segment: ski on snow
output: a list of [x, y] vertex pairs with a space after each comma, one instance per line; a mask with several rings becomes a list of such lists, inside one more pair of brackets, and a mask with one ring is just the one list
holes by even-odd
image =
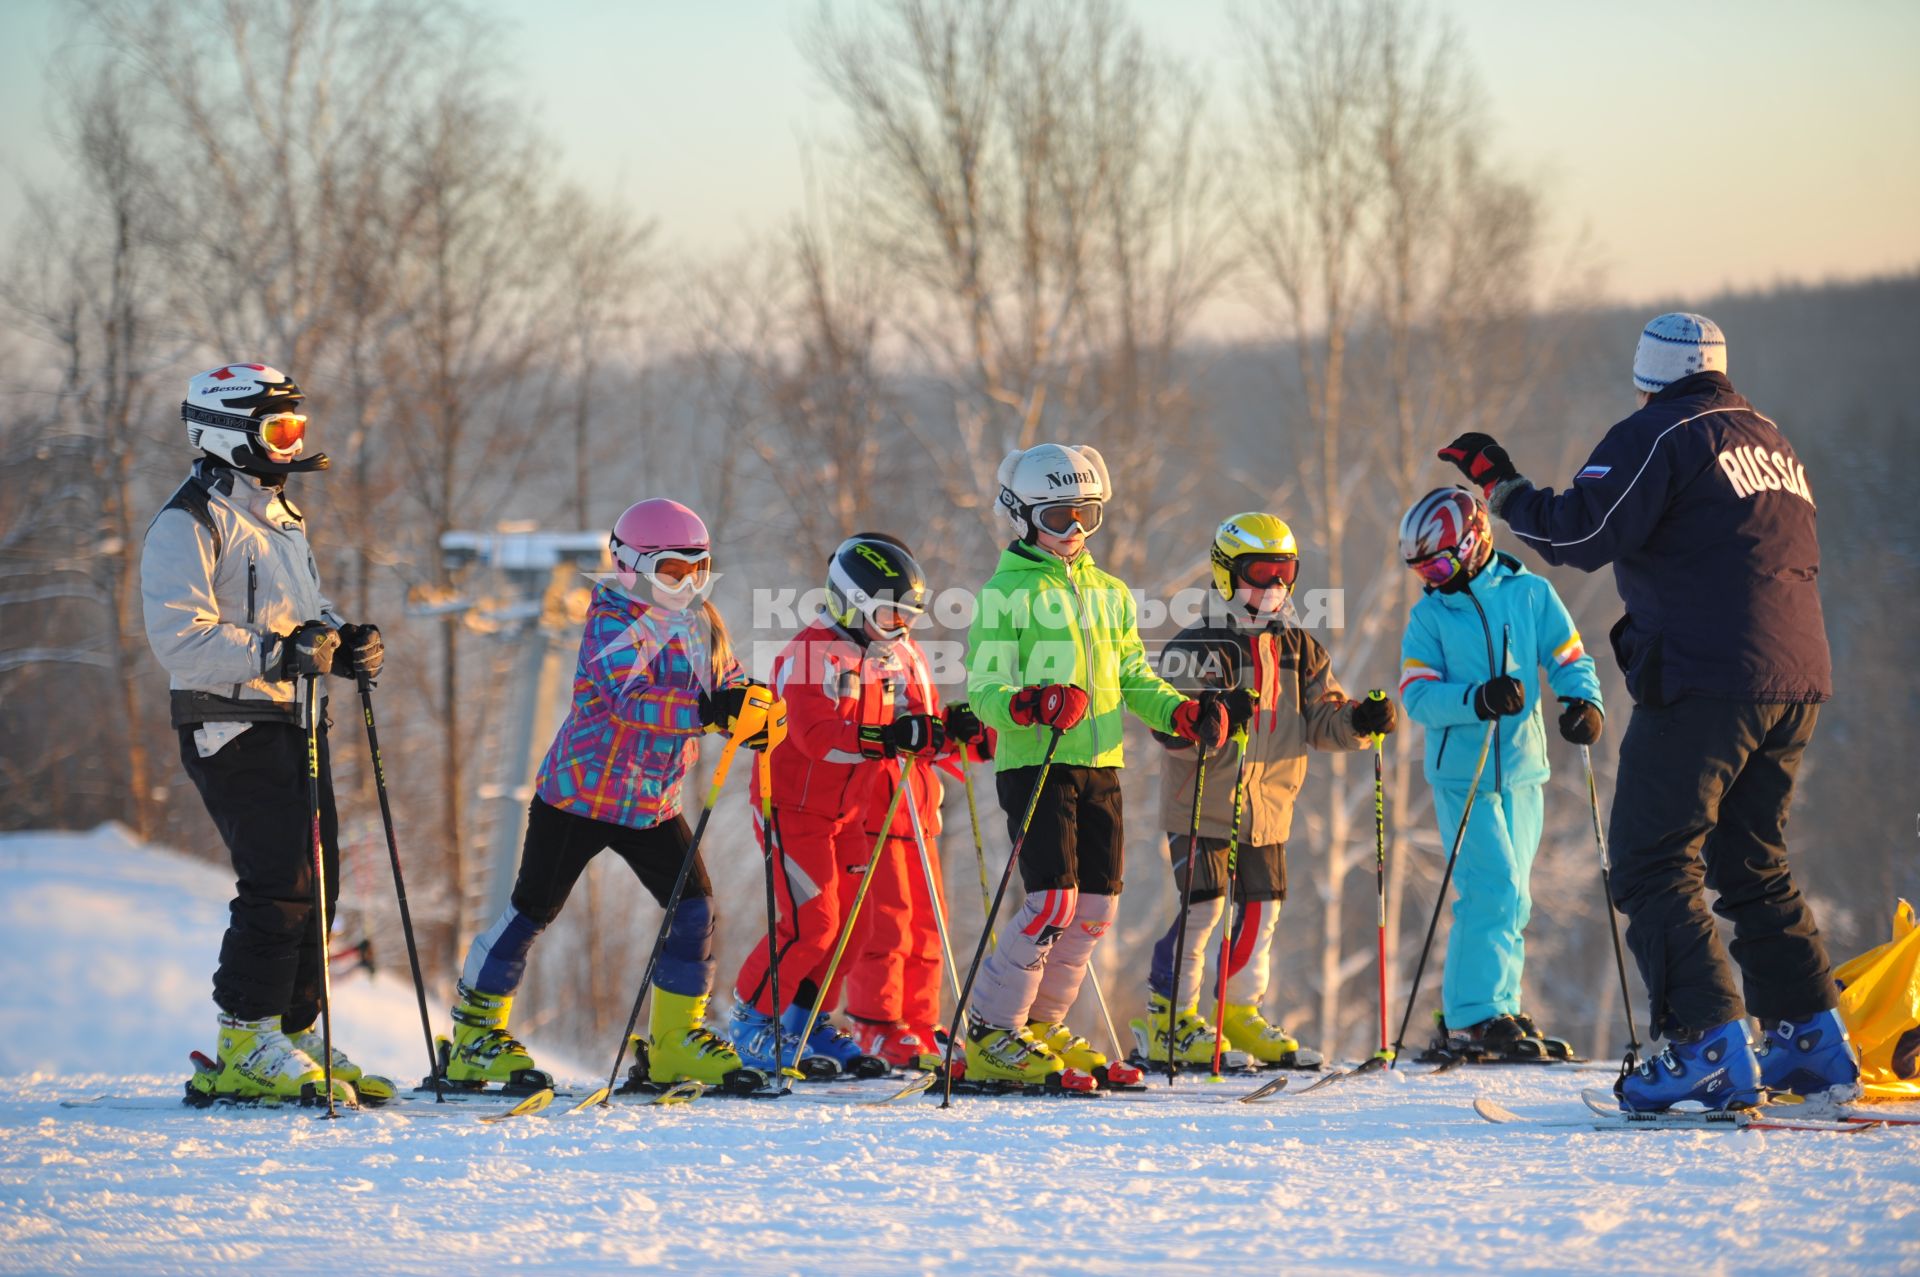
[[1888, 1123], [1886, 1119], [1848, 1109], [1833, 1117], [1796, 1117], [1785, 1111], [1793, 1106], [1776, 1104], [1730, 1111], [1669, 1111], [1661, 1113], [1629, 1114], [1620, 1110], [1611, 1092], [1587, 1089], [1579, 1097], [1589, 1113], [1581, 1117], [1530, 1118], [1516, 1113], [1484, 1096], [1473, 1101], [1474, 1112], [1486, 1122], [1503, 1125], [1521, 1125], [1544, 1129], [1583, 1129], [1605, 1131], [1635, 1131], [1685, 1129], [1731, 1130], [1792, 1130], [1855, 1133]]

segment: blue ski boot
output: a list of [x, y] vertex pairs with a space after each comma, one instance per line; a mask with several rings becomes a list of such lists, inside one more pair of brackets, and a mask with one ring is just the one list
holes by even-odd
[[1683, 1101], [1696, 1101], [1711, 1111], [1753, 1106], [1760, 1102], [1761, 1071], [1747, 1035], [1749, 1023], [1743, 1018], [1729, 1022], [1684, 1042], [1669, 1038], [1665, 1049], [1622, 1076], [1614, 1086], [1622, 1111], [1638, 1113], [1662, 1112]]
[[1839, 1011], [1830, 1009], [1802, 1021], [1780, 1021], [1764, 1030], [1758, 1053], [1762, 1081], [1771, 1091], [1795, 1093], [1815, 1102], [1846, 1103], [1860, 1095], [1860, 1067]]
[[[810, 1060], [830, 1060], [835, 1067], [837, 1077], [882, 1077], [891, 1072], [891, 1066], [883, 1059], [865, 1053], [857, 1041], [832, 1022], [828, 1015], [822, 1012], [816, 1021], [806, 1043], [805, 1059]], [[796, 1036], [806, 1029], [806, 1021], [812, 1013], [811, 1008], [790, 1007], [783, 1021], [786, 1030]]]
[[775, 1039], [773, 1018], [759, 1011], [750, 1002], [737, 998], [730, 1018], [729, 1033], [744, 1064], [772, 1076], [780, 1074], [784, 1069], [795, 1070], [807, 1081], [826, 1081], [838, 1076], [839, 1066], [834, 1060], [811, 1053], [802, 1055], [800, 1037], [810, 1010], [791, 1006], [782, 1018], [780, 1035], [781, 1061], [774, 1060]]

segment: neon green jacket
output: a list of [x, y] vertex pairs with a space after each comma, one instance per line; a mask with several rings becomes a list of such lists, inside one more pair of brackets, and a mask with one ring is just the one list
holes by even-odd
[[1187, 698], [1151, 670], [1137, 627], [1135, 599], [1122, 581], [1100, 570], [1085, 551], [1070, 566], [1048, 552], [1017, 542], [1005, 549], [995, 573], [979, 592], [976, 615], [969, 632], [968, 695], [976, 714], [1000, 733], [995, 768], [1000, 771], [1039, 764], [1044, 757], [1050, 730], [1041, 726], [1014, 726], [1009, 710], [1010, 698], [1024, 685], [1068, 682], [1089, 692], [1090, 706], [1086, 718], [1063, 736], [1053, 761], [1067, 765], [1109, 767], [1123, 766], [1122, 705], [1156, 730], [1170, 733], [1173, 711]]

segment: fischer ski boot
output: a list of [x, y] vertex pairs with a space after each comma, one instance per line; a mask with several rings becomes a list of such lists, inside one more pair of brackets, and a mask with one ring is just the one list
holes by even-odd
[[714, 1087], [722, 1086], [745, 1067], [742, 1057], [728, 1041], [708, 1029], [704, 1021], [709, 995], [683, 995], [670, 992], [655, 984], [649, 1014], [647, 1051], [648, 1081], [667, 1084], [690, 1080]]
[[[279, 1015], [246, 1021], [223, 1013], [218, 1018], [218, 1047], [211, 1068], [198, 1067], [188, 1085], [188, 1102], [206, 1105], [221, 1100], [324, 1104], [324, 1070], [308, 1055], [294, 1046], [283, 1032]], [[334, 1076], [333, 1099], [348, 1104], [357, 1103], [354, 1089], [343, 1077]]]
[[1761, 1067], [1749, 1041], [1747, 1020], [1740, 1018], [1683, 1040], [1670, 1036], [1665, 1048], [1616, 1080], [1614, 1091], [1622, 1110], [1631, 1113], [1662, 1112], [1683, 1101], [1697, 1102], [1712, 1111], [1756, 1106], [1761, 1100]]
[[1043, 1045], [1068, 1068], [1095, 1075], [1108, 1066], [1108, 1058], [1063, 1022], [1031, 1021], [1027, 1022], [1027, 1032], [1032, 1039]]
[[1003, 1028], [987, 1024], [969, 1013], [965, 1041], [965, 1079], [974, 1083], [1009, 1082], [1027, 1086], [1043, 1086], [1067, 1073], [1066, 1065], [1027, 1030]]
[[[399, 1090], [391, 1079], [366, 1073], [336, 1045], [331, 1054], [332, 1075], [336, 1082], [344, 1080], [352, 1086], [360, 1102], [371, 1105], [384, 1103], [393, 1099]], [[316, 1061], [321, 1061], [326, 1049], [323, 1034], [316, 1023], [302, 1030], [285, 1034], [292, 1045]]]
[[1838, 1010], [1829, 1009], [1802, 1021], [1780, 1021], [1764, 1029], [1757, 1052], [1763, 1085], [1771, 1091], [1795, 1093], [1814, 1103], [1837, 1104], [1857, 1099], [1861, 1091], [1859, 1061]]
[[1525, 1036], [1540, 1043], [1548, 1059], [1556, 1061], [1571, 1061], [1578, 1058], [1570, 1043], [1563, 1039], [1546, 1035], [1540, 1031], [1531, 1017], [1525, 1013], [1515, 1012], [1512, 1017]]
[[514, 996], [481, 992], [459, 983], [451, 1013], [455, 1029], [450, 1042], [442, 1038], [443, 1076], [448, 1083], [474, 1091], [496, 1083], [508, 1091], [528, 1093], [553, 1086], [552, 1077], [536, 1067], [526, 1047], [506, 1031]]
[[1302, 1047], [1288, 1031], [1266, 1021], [1257, 1005], [1228, 1003], [1221, 1025], [1228, 1044], [1235, 1049], [1246, 1053], [1260, 1065], [1317, 1070], [1324, 1062], [1322, 1055], [1314, 1050]]
[[866, 1055], [883, 1059], [890, 1067], [898, 1069], [931, 1069], [940, 1059], [932, 1034], [922, 1035], [902, 1021], [878, 1021], [849, 1016], [850, 1025], [848, 1033]]
[[1194, 1008], [1184, 1008], [1174, 1017], [1169, 998], [1158, 993], [1149, 992], [1147, 1019], [1130, 1021], [1139, 1055], [1146, 1065], [1165, 1069], [1168, 1057], [1168, 1037], [1173, 1037], [1173, 1058], [1176, 1064], [1212, 1066], [1215, 1043], [1215, 1028]]

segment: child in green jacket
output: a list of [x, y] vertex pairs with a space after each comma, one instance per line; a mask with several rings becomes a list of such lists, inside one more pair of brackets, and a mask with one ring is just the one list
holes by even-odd
[[[1123, 866], [1121, 792], [1123, 706], [1154, 729], [1218, 748], [1228, 733], [1224, 706], [1187, 698], [1151, 670], [1138, 632], [1134, 598], [1123, 582], [1096, 567], [1085, 543], [1100, 526], [1110, 486], [1103, 459], [1090, 445], [1047, 444], [1009, 454], [998, 469], [999, 507], [1017, 532], [980, 595], [969, 636], [968, 692], [977, 716], [1000, 732], [996, 761], [998, 795], [1018, 852], [1024, 896], [981, 968], [966, 1020], [967, 1077], [1034, 1084], [1059, 1076], [1059, 1084], [1084, 1089], [1128, 1066], [1114, 1065], [1064, 1024], [1097, 942], [1115, 920]], [[1041, 769], [1055, 732], [1060, 736], [1043, 778]], [[1022, 842], [1022, 825], [1031, 802], [1033, 813]]]

